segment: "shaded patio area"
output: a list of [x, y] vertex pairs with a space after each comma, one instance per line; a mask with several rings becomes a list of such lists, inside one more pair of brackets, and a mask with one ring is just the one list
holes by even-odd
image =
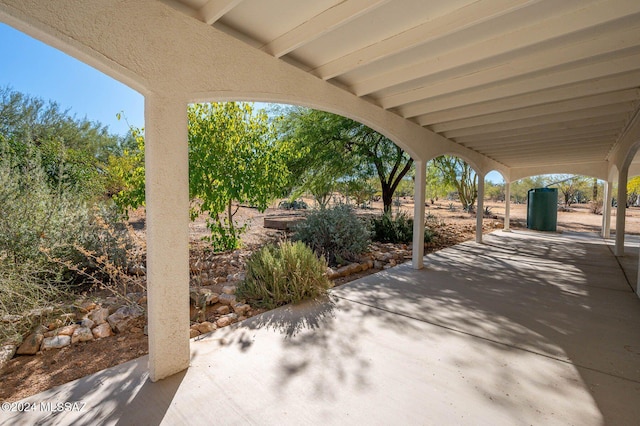
[[62, 424], [376, 424], [637, 424], [640, 414], [640, 300], [634, 292], [637, 269], [637, 243], [628, 241], [627, 256], [619, 263], [613, 255], [609, 243], [591, 234], [546, 234], [522, 231], [487, 235], [483, 244], [468, 242], [426, 256], [424, 270], [414, 270], [407, 263], [334, 289], [327, 300], [274, 310], [191, 342], [191, 368], [155, 384], [148, 380], [147, 356], [25, 399], [32, 403], [81, 402], [86, 403], [80, 412], [40, 413], [0, 413], [0, 425], [33, 424], [40, 420]]

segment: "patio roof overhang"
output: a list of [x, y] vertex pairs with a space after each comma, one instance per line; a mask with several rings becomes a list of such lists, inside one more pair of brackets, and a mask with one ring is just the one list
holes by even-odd
[[[622, 168], [640, 135], [640, 3], [634, 0], [497, 0], [489, 1], [453, 0], [318, 0], [310, 3], [293, 0], [146, 0], [135, 2], [58, 2], [51, 8], [45, 2], [2, 0], [0, 10], [10, 24], [45, 40], [78, 57], [145, 93], [180, 91], [189, 100], [242, 99], [299, 103], [348, 115], [385, 132], [416, 159], [446, 152], [464, 156], [482, 173], [498, 169], [509, 181], [533, 173], [589, 170], [592, 176], [607, 180], [612, 166]], [[411, 135], [395, 132], [390, 125], [424, 129]], [[311, 88], [325, 93], [314, 97]]]
[[167, 4], [276, 58], [458, 144], [493, 160], [509, 169], [557, 170], [587, 164], [592, 173], [602, 176], [602, 162], [620, 163], [629, 148], [622, 142], [628, 132], [633, 131], [636, 140], [640, 99], [640, 4], [636, 1], [564, 1], [512, 0], [477, 1], [365, 0], [329, 0], [309, 2], [286, 0], [265, 2], [261, 0], [167, 0]]
[[[155, 381], [189, 366], [188, 324], [188, 168], [186, 104], [190, 102], [237, 100], [292, 103], [338, 113], [361, 122], [386, 135], [413, 156], [416, 168], [415, 217], [424, 216], [425, 162], [438, 155], [453, 154], [467, 160], [481, 176], [495, 169], [508, 181], [541, 173], [581, 173], [608, 181], [605, 200], [611, 198], [611, 182], [619, 175], [618, 199], [625, 199], [626, 176], [640, 169], [631, 163], [640, 144], [640, 4], [637, 0], [359, 0], [105, 0], [0, 0], [0, 20], [73, 56], [137, 90], [145, 96], [146, 163], [150, 376]], [[413, 267], [421, 268], [423, 260], [423, 221], [414, 221]], [[622, 255], [624, 247], [624, 203], [618, 203], [616, 254]], [[479, 179], [477, 241], [481, 241], [483, 179]], [[605, 202], [605, 236], [608, 232], [611, 202]], [[508, 229], [508, 204], [504, 228]]]

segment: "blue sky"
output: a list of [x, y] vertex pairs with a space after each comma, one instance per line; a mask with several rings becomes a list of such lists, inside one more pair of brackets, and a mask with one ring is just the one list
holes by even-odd
[[51, 100], [57, 102], [63, 110], [69, 109], [70, 114], [79, 119], [86, 118], [91, 121], [98, 121], [108, 126], [110, 133], [123, 134], [127, 132], [129, 126], [123, 121], [117, 121], [116, 114], [122, 111], [131, 125], [137, 127], [144, 127], [144, 98], [139, 93], [85, 64], [4, 24], [0, 24], [0, 87], [4, 88], [9, 87], [15, 90], [47, 101]]

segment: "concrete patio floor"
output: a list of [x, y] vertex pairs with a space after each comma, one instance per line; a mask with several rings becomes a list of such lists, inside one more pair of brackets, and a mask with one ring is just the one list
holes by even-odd
[[510, 233], [497, 232], [485, 237], [485, 244], [469, 242], [426, 256], [424, 269], [416, 272], [407, 263], [334, 289], [329, 299], [274, 310], [191, 342], [192, 360], [189, 370], [154, 384], [147, 379], [146, 356], [28, 398], [24, 402], [84, 402], [81, 412], [40, 413], [0, 413], [0, 425], [47, 423], [83, 425], [106, 424], [131, 425], [226, 424], [338, 424], [371, 425], [516, 424], [635, 425], [640, 423], [640, 300], [632, 290], [620, 265], [625, 265], [634, 287], [637, 271], [637, 244], [629, 245], [628, 256], [619, 264], [605, 241], [590, 234], [546, 234], [521, 231]]

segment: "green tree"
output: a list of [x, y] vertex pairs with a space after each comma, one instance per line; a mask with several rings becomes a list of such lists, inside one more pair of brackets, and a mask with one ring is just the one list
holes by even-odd
[[456, 157], [446, 155], [438, 157], [433, 160], [433, 164], [438, 171], [443, 184], [454, 187], [456, 190], [460, 201], [465, 210], [469, 210], [475, 203], [477, 196], [477, 175], [470, 165], [461, 159]]
[[130, 141], [119, 156], [114, 154], [109, 156], [105, 176], [105, 190], [108, 195], [112, 196], [121, 213], [127, 214], [128, 209], [136, 208], [145, 204], [145, 196], [144, 133], [144, 129], [140, 129], [131, 127], [129, 133], [129, 139], [135, 141], [135, 146]]
[[236, 248], [239, 243], [239, 236], [244, 228], [239, 228], [233, 219], [238, 207], [234, 209], [233, 203], [246, 203], [264, 211], [272, 200], [280, 195], [288, 183], [289, 175], [287, 160], [293, 153], [288, 143], [278, 141], [264, 111], [254, 112], [251, 104], [230, 102], [228, 103], [194, 104], [188, 108], [190, 196], [192, 200], [192, 219], [203, 213], [208, 214], [207, 224], [211, 231], [211, 242], [216, 250], [226, 250]]
[[636, 176], [628, 180], [627, 186], [627, 190], [628, 204], [631, 205], [635, 205], [637, 202], [640, 195], [640, 176]]
[[505, 184], [498, 184], [488, 181], [485, 185], [485, 197], [493, 201], [504, 201], [505, 197]]
[[511, 197], [512, 201], [518, 204], [527, 202], [528, 193], [529, 189], [545, 187], [547, 184], [548, 179], [544, 176], [535, 176], [533, 177], [527, 177], [511, 183], [511, 189], [510, 187]]
[[556, 175], [553, 182], [546, 185], [549, 187], [556, 186], [562, 195], [565, 207], [571, 206], [571, 204], [586, 200], [585, 194], [589, 194], [589, 183], [587, 177], [576, 175]]
[[100, 124], [78, 119], [69, 115], [69, 110], [63, 111], [56, 102], [45, 103], [42, 99], [30, 97], [8, 88], [0, 89], [0, 133], [3, 137], [5, 153], [13, 158], [13, 167], [22, 168], [28, 167], [27, 160], [34, 149], [48, 181], [53, 188], [62, 185], [70, 188], [79, 196], [91, 198], [102, 194], [104, 170], [110, 153], [117, 152], [122, 139], [108, 133], [107, 128]]
[[[195, 104], [188, 107], [189, 167], [189, 185], [192, 220], [204, 213], [208, 216], [207, 225], [212, 233], [209, 239], [214, 249], [220, 251], [237, 248], [244, 227], [238, 227], [233, 218], [242, 202], [264, 211], [272, 200], [282, 194], [289, 180], [288, 161], [296, 156], [289, 143], [278, 140], [273, 127], [264, 111], [254, 112], [251, 104], [229, 102], [229, 103]], [[111, 158], [113, 186], [123, 188], [113, 197], [122, 209], [135, 208], [144, 204], [144, 137], [141, 130], [131, 129], [137, 145], [134, 150], [125, 150], [123, 157]]]
[[283, 139], [294, 142], [302, 154], [290, 167], [293, 176], [300, 177], [298, 185], [303, 188], [311, 187], [311, 182], [319, 180], [327, 182], [339, 178], [348, 179], [358, 176], [377, 176], [381, 186], [384, 209], [388, 213], [391, 209], [394, 192], [412, 167], [413, 161], [404, 151], [389, 139], [364, 125], [347, 118], [325, 112], [297, 107], [287, 110], [279, 127]]

